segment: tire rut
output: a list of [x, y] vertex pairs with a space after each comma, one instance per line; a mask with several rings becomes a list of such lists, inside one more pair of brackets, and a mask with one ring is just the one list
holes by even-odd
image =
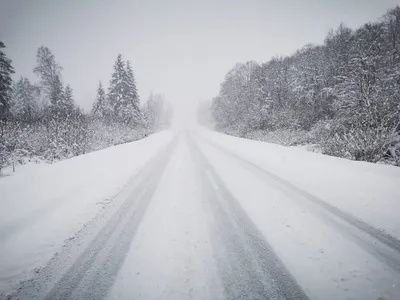
[[308, 297], [289, 272], [240, 205], [221, 180], [193, 140], [188, 135], [186, 140], [194, 160], [198, 166], [199, 176], [203, 185], [202, 191], [210, 206], [210, 212], [213, 216], [213, 222], [210, 227], [214, 254], [216, 258], [219, 273], [227, 299], [268, 299], [272, 300], [309, 299]]
[[[292, 195], [300, 196], [303, 201], [304, 198], [307, 202], [320, 210], [316, 215], [324, 221], [332, 224], [340, 231], [342, 235], [346, 236], [358, 244], [364, 249], [382, 261], [395, 271], [400, 272], [400, 240], [378, 228], [368, 224], [351, 214], [341, 210], [334, 206], [305, 191], [280, 177], [239, 156], [230, 150], [212, 141], [201, 137], [200, 138], [216, 149], [227, 155], [234, 158], [245, 167], [257, 175], [266, 180], [270, 183], [272, 181], [279, 189]], [[296, 196], [296, 200], [300, 198]], [[298, 201], [294, 201], [299, 205]]]
[[[63, 263], [56, 258], [61, 257], [62, 253], [56, 256], [40, 273], [38, 278], [30, 280], [20, 287], [18, 292], [9, 299], [24, 299], [28, 298], [35, 299], [104, 299], [112, 285], [129, 249], [132, 240], [151, 200], [177, 142], [175, 137], [164, 151], [146, 165], [133, 180], [131, 193], [115, 212], [111, 218], [106, 222], [85, 249], [69, 268], [54, 285], [48, 287], [47, 279], [58, 273], [58, 264]], [[78, 246], [73, 243], [71, 247]]]

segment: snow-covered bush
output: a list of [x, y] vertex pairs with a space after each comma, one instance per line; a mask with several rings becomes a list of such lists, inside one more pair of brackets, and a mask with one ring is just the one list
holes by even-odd
[[50, 163], [75, 156], [102, 149], [107, 147], [137, 140], [143, 138], [147, 132], [143, 127], [139, 126], [134, 127], [126, 125], [122, 123], [108, 123], [82, 115], [79, 115], [72, 118], [66, 119], [56, 119], [52, 118], [31, 124], [18, 121], [9, 122], [3, 131], [3, 134], [0, 138], [0, 169], [13, 164], [23, 164], [30, 161], [45, 161]]
[[284, 129], [277, 129], [279, 130], [271, 131], [258, 130], [249, 133], [244, 136], [246, 138], [274, 143], [287, 146], [294, 146], [306, 144], [313, 144], [314, 140], [310, 133], [304, 130]]
[[360, 128], [354, 127], [349, 129], [345, 128], [337, 129], [333, 129], [326, 133], [323, 139], [321, 139], [320, 144], [325, 154], [347, 158], [355, 160], [375, 162], [381, 161], [384, 157], [388, 149], [388, 141], [390, 140], [391, 132], [386, 128]]
[[385, 155], [385, 159], [391, 163], [397, 166], [400, 166], [400, 135], [399, 133], [395, 133], [390, 136], [390, 141], [388, 145], [388, 150], [386, 154]]
[[89, 124], [88, 131], [87, 152], [95, 151], [111, 146], [134, 141], [143, 138], [147, 132], [145, 128], [141, 126], [138, 126], [133, 128], [120, 123], [107, 123], [100, 120], [94, 120]]

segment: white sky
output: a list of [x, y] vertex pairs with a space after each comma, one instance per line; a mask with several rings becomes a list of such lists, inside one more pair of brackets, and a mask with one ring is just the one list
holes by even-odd
[[215, 96], [226, 72], [236, 63], [251, 60], [264, 62], [277, 55], [288, 55], [307, 43], [322, 43], [329, 29], [336, 27], [342, 22], [353, 29], [369, 21], [374, 21], [399, 2], [395, 0], [216, 0], [182, 1], [178, 0], [130, 0], [0, 0], [0, 38], [7, 46], [6, 53], [12, 60], [18, 77], [22, 75], [35, 79], [32, 70], [35, 65], [36, 49], [43, 44], [50, 48], [63, 68], [63, 83], [72, 85], [77, 103], [89, 110], [95, 97], [99, 79], [107, 87], [117, 53], [122, 53], [124, 59], [131, 60], [142, 102], [146, 100], [151, 90], [162, 93], [172, 102], [184, 108], [195, 107], [198, 100], [208, 100]]

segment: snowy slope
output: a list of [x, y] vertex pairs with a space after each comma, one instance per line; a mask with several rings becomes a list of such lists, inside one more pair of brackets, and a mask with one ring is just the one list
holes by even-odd
[[109, 148], [70, 159], [51, 165], [39, 165], [36, 171], [31, 168], [25, 172], [21, 170], [12, 176], [1, 178], [0, 186], [0, 291], [18, 281], [28, 276], [30, 271], [43, 265], [55, 252], [59, 251], [65, 240], [72, 237], [80, 228], [106, 206], [139, 170], [172, 140], [174, 133], [167, 130], [142, 140]]

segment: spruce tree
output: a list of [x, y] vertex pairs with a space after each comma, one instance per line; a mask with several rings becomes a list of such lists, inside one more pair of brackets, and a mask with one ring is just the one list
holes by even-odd
[[64, 114], [62, 103], [64, 95], [64, 93], [63, 86], [61, 81], [60, 76], [56, 75], [54, 80], [51, 86], [50, 95], [49, 93], [50, 99], [49, 97], [50, 103], [50, 107], [53, 115], [56, 116], [60, 116]]
[[111, 77], [108, 96], [109, 102], [112, 112], [112, 118], [116, 121], [121, 121], [121, 115], [125, 100], [125, 95], [127, 90], [126, 81], [124, 80], [125, 76], [125, 65], [122, 59], [122, 55], [119, 54], [115, 63], [113, 70], [112, 79]]
[[92, 110], [92, 115], [97, 117], [106, 118], [109, 116], [109, 109], [105, 92], [102, 85], [101, 81], [100, 81], [98, 86], [96, 99], [93, 105]]
[[73, 91], [69, 84], [67, 85], [63, 94], [62, 101], [60, 104], [60, 109], [68, 114], [72, 113], [72, 110], [73, 112], [75, 106], [75, 102], [73, 96]]
[[12, 80], [11, 75], [15, 72], [11, 64], [11, 61], [1, 49], [6, 47], [3, 42], [0, 41], [0, 121], [4, 120], [8, 116], [10, 109], [10, 103], [12, 88]]
[[126, 107], [125, 107], [127, 114], [129, 117], [129, 122], [133, 122], [135, 124], [139, 123], [141, 118], [140, 117], [140, 102], [138, 94], [135, 80], [133, 72], [131, 65], [129, 61], [127, 61], [126, 68], [126, 81], [127, 91], [126, 95], [127, 99]]

